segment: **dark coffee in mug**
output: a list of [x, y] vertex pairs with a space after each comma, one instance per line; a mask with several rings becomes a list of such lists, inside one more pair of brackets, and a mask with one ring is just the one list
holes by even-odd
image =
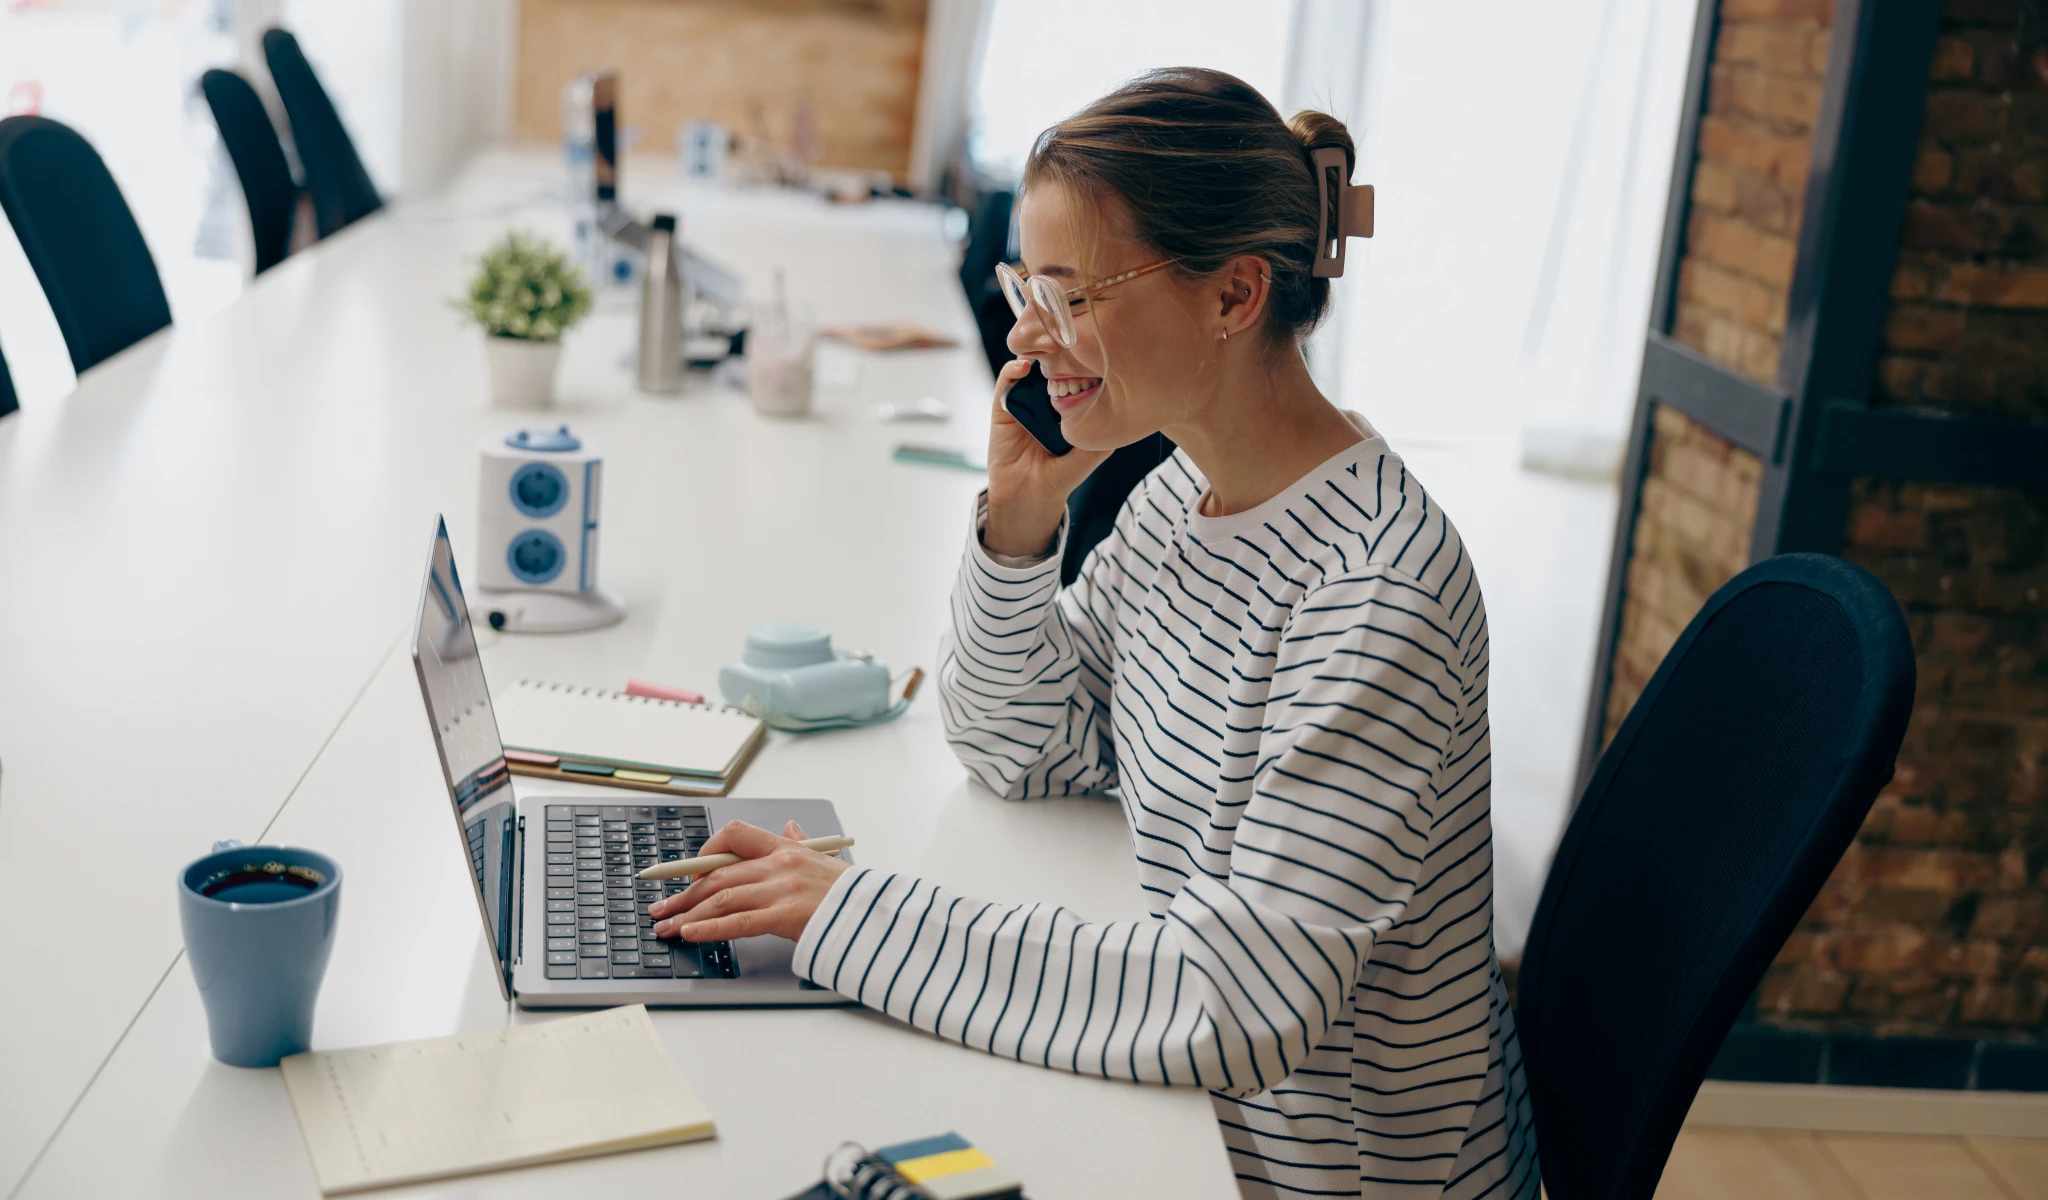
[[326, 883], [326, 875], [311, 867], [271, 861], [236, 866], [218, 870], [199, 883], [195, 889], [203, 896], [230, 903], [263, 904], [299, 899]]
[[315, 1005], [334, 940], [343, 872], [331, 857], [304, 848], [276, 845], [247, 846], [229, 840], [187, 866], [177, 876], [177, 895], [187, 961], [204, 1004], [213, 1056], [234, 1067], [268, 1067], [309, 1048]]

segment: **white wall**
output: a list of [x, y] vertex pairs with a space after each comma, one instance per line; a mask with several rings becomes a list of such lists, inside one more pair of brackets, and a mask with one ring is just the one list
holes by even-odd
[[510, 129], [518, 0], [240, 0], [248, 7], [281, 9], [281, 23], [293, 30], [336, 105], [374, 181], [387, 196], [427, 194], [446, 182], [475, 149], [507, 139]]
[[517, 0], [406, 0], [403, 27], [403, 124], [400, 151], [400, 188], [419, 195], [443, 185], [479, 147], [502, 142], [510, 137], [516, 50]]

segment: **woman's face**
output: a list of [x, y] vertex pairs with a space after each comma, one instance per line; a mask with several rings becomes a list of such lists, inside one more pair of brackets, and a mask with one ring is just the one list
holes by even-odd
[[[1037, 360], [1049, 383], [1065, 439], [1083, 449], [1106, 450], [1123, 446], [1184, 419], [1200, 394], [1199, 377], [1216, 352], [1220, 325], [1216, 313], [1204, 314], [1202, 298], [1208, 287], [1168, 269], [1106, 288], [1072, 305], [1076, 344], [1062, 348], [1033, 305], [1018, 319], [1006, 342], [1014, 354]], [[1019, 216], [1020, 251], [1028, 274], [1048, 276], [1063, 290], [1154, 263], [1161, 255], [1130, 235], [1126, 210], [1112, 197], [1093, 204], [1062, 185], [1041, 182], [1024, 193]]]

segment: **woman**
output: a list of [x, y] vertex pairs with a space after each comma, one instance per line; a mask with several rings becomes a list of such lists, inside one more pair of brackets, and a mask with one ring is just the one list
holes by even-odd
[[[1209, 1088], [1245, 1195], [1535, 1196], [1538, 1174], [1521, 1059], [1492, 944], [1486, 621], [1473, 566], [1454, 527], [1381, 438], [1318, 393], [1299, 348], [1328, 305], [1328, 281], [1312, 276], [1321, 200], [1308, 163], [1315, 149], [1353, 146], [1340, 122], [1312, 112], [1285, 123], [1253, 89], [1220, 72], [1179, 69], [1145, 75], [1042, 135], [1027, 166], [1019, 222], [1026, 275], [1004, 280], [1019, 314], [992, 418], [989, 481], [958, 579], [939, 681], [951, 743], [972, 774], [1008, 799], [1116, 789], [1129, 819], [1153, 921], [1091, 924], [1057, 907], [983, 904], [905, 877], [853, 868], [752, 827], [730, 826], [705, 846], [747, 856], [655, 908], [659, 932], [699, 941], [770, 932], [799, 940], [795, 964], [813, 980], [941, 1036], [1063, 1070]], [[1109, 451], [1160, 430], [1180, 449], [1139, 485], [1071, 588], [1057, 588], [1067, 495]], [[1001, 395], [1039, 362], [1074, 452], [1051, 457], [1002, 409]]]

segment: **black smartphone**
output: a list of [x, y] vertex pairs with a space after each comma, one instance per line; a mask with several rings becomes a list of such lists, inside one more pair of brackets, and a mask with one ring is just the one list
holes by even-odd
[[1073, 448], [1061, 433], [1059, 416], [1052, 404], [1047, 381], [1038, 362], [1034, 360], [1030, 372], [1013, 386], [1005, 397], [1004, 408], [1054, 457], [1066, 455]]

